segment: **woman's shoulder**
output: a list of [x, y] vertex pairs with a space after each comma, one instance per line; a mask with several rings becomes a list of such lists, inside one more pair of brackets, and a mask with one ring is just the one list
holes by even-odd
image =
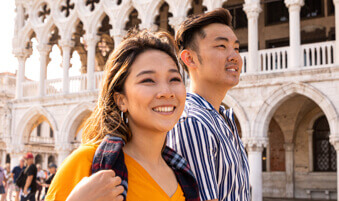
[[73, 158], [93, 158], [95, 153], [98, 146], [99, 145], [89, 144], [84, 144], [86, 145], [82, 145], [72, 152], [72, 154], [68, 157]]
[[98, 146], [96, 145], [82, 145], [75, 150], [63, 161], [55, 176], [53, 179], [47, 195], [46, 200], [65, 200], [69, 194], [76, 185], [82, 178], [87, 177], [91, 175], [91, 167], [93, 158], [96, 150]]

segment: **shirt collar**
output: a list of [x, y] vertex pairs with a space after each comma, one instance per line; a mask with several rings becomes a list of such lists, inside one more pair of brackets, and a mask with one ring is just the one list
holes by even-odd
[[[188, 92], [186, 98], [187, 101], [189, 101], [189, 103], [193, 104], [199, 107], [201, 107], [208, 110], [215, 110], [213, 106], [207, 100], [201, 96], [195, 93]], [[225, 115], [226, 111], [225, 107], [221, 105], [218, 112], [223, 115]]]

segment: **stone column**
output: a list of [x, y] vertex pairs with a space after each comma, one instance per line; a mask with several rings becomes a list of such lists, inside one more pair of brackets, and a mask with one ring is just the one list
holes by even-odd
[[23, 5], [24, 1], [18, 1], [14, 2], [16, 3], [17, 14], [15, 22], [15, 30], [14, 34], [17, 35], [19, 29], [20, 30], [24, 25], [24, 19], [25, 21], [24, 13], [24, 9]]
[[40, 71], [39, 88], [39, 96], [44, 96], [46, 92], [46, 81], [47, 67], [49, 54], [51, 50], [51, 49], [50, 45], [40, 45], [39, 44], [38, 49], [40, 56]]
[[[337, 134], [332, 134], [328, 135], [330, 136], [330, 142], [334, 147], [336, 151], [337, 159], [337, 192], [339, 192], [339, 162], [338, 164], [339, 158], [339, 132], [337, 129]], [[338, 126], [335, 128], [339, 128]], [[337, 196], [338, 198], [338, 195]]]
[[96, 47], [97, 43], [100, 39], [101, 38], [94, 34], [87, 34], [89, 35], [85, 35], [85, 38], [87, 46], [87, 90], [89, 90], [91, 91], [95, 89], [95, 79], [94, 75], [95, 71], [95, 59]]
[[69, 92], [69, 73], [70, 63], [71, 51], [74, 46], [74, 42], [70, 40], [63, 40], [59, 42], [59, 43], [62, 48], [63, 52], [63, 58], [62, 62], [63, 70], [63, 80], [62, 78], [63, 84], [63, 92], [64, 94], [68, 94]]
[[[1, 152], [0, 150], [1, 154], [0, 158], [1, 156], [0, 163], [1, 161], [0, 165], [1, 165], [5, 165], [6, 161], [6, 150], [1, 150]], [[1, 166], [3, 167], [5, 166]]]
[[289, 28], [290, 42], [288, 62], [288, 68], [291, 69], [296, 69], [301, 67], [302, 55], [300, 35], [300, 10], [301, 8], [304, 4], [304, 0], [285, 0], [285, 3], [289, 10]]
[[115, 48], [120, 44], [123, 39], [124, 33], [126, 31], [117, 28], [113, 28], [111, 31], [111, 33], [110, 33], [113, 38], [114, 42], [114, 48]]
[[70, 155], [72, 149], [70, 148], [72, 148], [70, 144], [66, 143], [62, 144], [56, 146], [57, 156], [58, 154], [57, 162], [57, 166], [60, 167], [60, 166], [65, 159]]
[[203, 5], [207, 7], [207, 12], [213, 11], [214, 10], [218, 8], [221, 8], [224, 1], [222, 0], [210, 0], [208, 1], [203, 1]]
[[339, 65], [339, 0], [333, 0], [333, 1], [335, 8], [335, 35], [336, 33], [335, 37], [336, 39], [335, 46], [335, 52], [334, 59], [336, 64]]
[[22, 85], [25, 80], [25, 65], [26, 59], [30, 56], [30, 52], [24, 50], [17, 53], [15, 53], [16, 58], [17, 56], [18, 62], [18, 68], [16, 76], [16, 99], [22, 98], [23, 94], [23, 85]]
[[248, 146], [248, 156], [250, 171], [250, 176], [249, 180], [250, 180], [251, 189], [252, 201], [261, 201], [263, 200], [262, 189], [262, 156], [263, 146], [255, 144], [251, 144], [253, 145]]
[[19, 160], [20, 162], [20, 158], [24, 156], [24, 153], [17, 152], [13, 152], [11, 154], [10, 152], [11, 161], [10, 165], [11, 167], [11, 171], [16, 165], [17, 167], [20, 163]]
[[248, 22], [248, 58], [247, 73], [255, 73], [259, 71], [259, 64], [258, 60], [259, 56], [258, 49], [258, 20], [259, 14], [262, 10], [260, 7], [260, 1], [258, 0], [253, 0], [252, 2], [248, 2], [244, 4], [243, 9], [245, 12], [247, 16]]
[[178, 16], [176, 17], [170, 17], [169, 19], [169, 23], [175, 31], [175, 35], [178, 30], [181, 24], [185, 19], [187, 17], [183, 16]]
[[313, 129], [309, 129], [306, 131], [308, 135], [308, 139], [309, 155], [309, 172], [313, 172], [314, 168], [313, 170], [313, 134], [314, 130]]
[[46, 154], [43, 154], [42, 158], [43, 156], [43, 164], [42, 165], [44, 169], [47, 169], [48, 167], [48, 154], [44, 153]]
[[294, 144], [292, 143], [286, 143], [284, 144], [285, 152], [285, 160], [286, 178], [286, 197], [290, 198], [294, 198]]

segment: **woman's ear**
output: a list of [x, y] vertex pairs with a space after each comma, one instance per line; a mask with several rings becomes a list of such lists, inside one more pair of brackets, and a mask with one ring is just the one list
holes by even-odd
[[192, 69], [197, 68], [195, 60], [194, 60], [192, 51], [187, 49], [185, 49], [180, 53], [180, 57], [181, 59], [189, 69]]
[[127, 103], [125, 95], [118, 92], [115, 92], [113, 96], [114, 100], [118, 107], [120, 111], [125, 112], [127, 111]]

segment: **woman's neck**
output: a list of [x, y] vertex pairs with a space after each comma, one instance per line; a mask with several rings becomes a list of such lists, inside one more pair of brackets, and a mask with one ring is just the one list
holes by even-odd
[[131, 129], [132, 131], [132, 139], [124, 146], [123, 151], [130, 156], [139, 162], [153, 166], [163, 164], [164, 161], [162, 157], [162, 153], [161, 153], [164, 145], [167, 133], [156, 132], [148, 131], [150, 130], [136, 129]]

